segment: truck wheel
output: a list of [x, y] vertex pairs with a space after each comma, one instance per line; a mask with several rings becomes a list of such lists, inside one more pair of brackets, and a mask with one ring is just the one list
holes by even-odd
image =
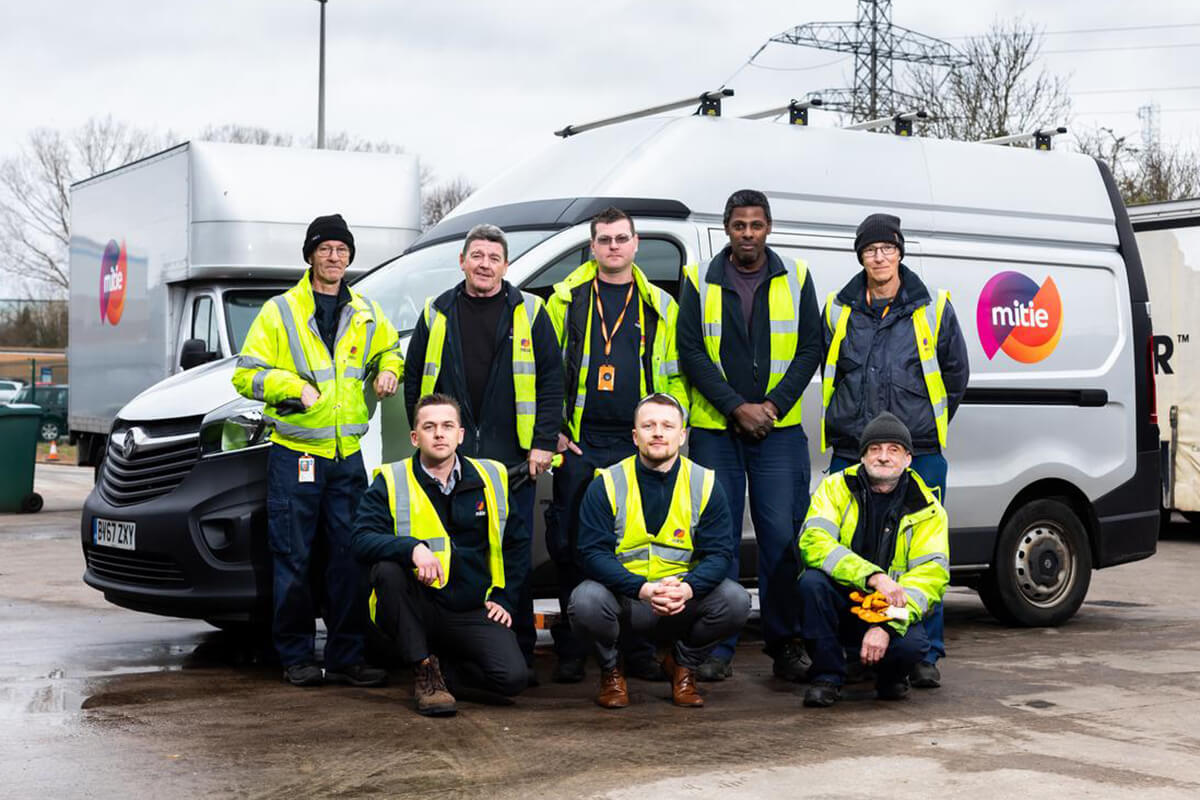
[[1030, 627], [1060, 625], [1074, 615], [1082, 603], [1089, 587], [1092, 567], [1091, 553], [1082, 523], [1071, 508], [1059, 500], [1039, 499], [1022, 506], [1006, 523], [999, 536], [996, 554], [991, 571], [980, 593], [986, 607], [1003, 622]]

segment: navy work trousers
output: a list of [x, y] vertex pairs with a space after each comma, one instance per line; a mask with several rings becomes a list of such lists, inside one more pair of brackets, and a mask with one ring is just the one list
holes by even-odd
[[533, 655], [537, 637], [531, 588], [533, 518], [536, 499], [536, 482], [528, 479], [518, 488], [510, 491], [510, 513], [517, 515], [527, 527], [529, 534], [526, 540], [527, 544], [522, 553], [516, 556], [524, 560], [526, 578], [517, 595], [517, 606], [513, 614], [512, 628], [527, 666], [533, 667]]

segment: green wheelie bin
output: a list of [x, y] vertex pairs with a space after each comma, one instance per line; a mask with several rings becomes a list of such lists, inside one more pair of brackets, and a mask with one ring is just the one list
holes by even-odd
[[0, 451], [4, 454], [0, 461], [0, 512], [37, 512], [43, 507], [43, 498], [33, 491], [36, 450], [42, 410], [40, 406], [29, 404], [0, 405]]

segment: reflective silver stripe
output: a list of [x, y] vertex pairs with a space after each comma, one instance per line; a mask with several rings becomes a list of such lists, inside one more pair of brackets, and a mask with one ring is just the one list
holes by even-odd
[[356, 380], [362, 380], [366, 373], [366, 368], [362, 366], [358, 367], [352, 366], [347, 366], [343, 373], [343, 377]]
[[524, 401], [524, 402], [515, 402], [515, 413], [518, 415], [532, 415], [536, 413], [536, 402]]
[[831, 333], [834, 332], [844, 304], [837, 300], [835, 295], [833, 300], [828, 303], [828, 312], [826, 316], [826, 322]]
[[769, 321], [769, 330], [771, 334], [790, 334], [798, 332], [798, 323], [795, 319], [785, 320], [779, 320], [773, 319]]
[[[362, 365], [364, 370], [369, 362], [369, 357], [373, 340], [376, 324], [375, 320], [372, 316], [365, 325], [365, 334]], [[376, 356], [377, 359], [386, 349]]]
[[936, 310], [933, 304], [928, 304], [924, 306], [924, 310], [929, 330], [934, 335], [935, 339], [934, 344], [936, 350], [936, 337], [937, 333], [936, 328]]
[[308, 428], [282, 420], [270, 415], [263, 415], [272, 421], [277, 432], [284, 436], [295, 439], [314, 440], [333, 439], [336, 435], [335, 427], [331, 426], [319, 428]]
[[252, 393], [255, 400], [266, 401], [265, 394], [265, 381], [268, 373], [267, 370], [262, 370], [254, 374], [252, 382]]
[[319, 383], [326, 382], [334, 379], [336, 374], [333, 366], [312, 371], [311, 375], [314, 380]]
[[703, 336], [710, 337], [720, 338], [722, 334], [722, 322], [705, 322], [702, 324], [703, 330]]
[[351, 319], [357, 311], [351, 302], [343, 306], [336, 333], [333, 352], [330, 353], [331, 357], [336, 353], [342, 339], [349, 329], [349, 323]]
[[585, 389], [581, 391], [577, 392], [576, 401], [576, 407], [580, 409], [584, 408], [584, 404], [586, 403], [587, 394]]
[[240, 355], [237, 359], [236, 366], [243, 369], [262, 368], [268, 369], [273, 368], [273, 365], [252, 356]]
[[300, 340], [299, 332], [295, 325], [295, 320], [290, 308], [284, 296], [280, 295], [270, 299], [278, 308], [285, 331], [287, 335], [289, 346], [289, 351], [296, 368], [297, 374], [312, 381], [316, 381], [312, 374]]
[[669, 360], [662, 362], [662, 368], [668, 375], [679, 374], [679, 366], [677, 360]]
[[472, 460], [474, 464], [483, 472], [494, 489], [495, 498], [497, 505], [496, 513], [500, 539], [502, 544], [507, 522], [508, 510], [508, 497], [498, 468], [494, 463], [486, 460]]
[[538, 307], [538, 296], [529, 293], [521, 292], [525, 309], [530, 324], [531, 330], [535, 320]]
[[361, 436], [365, 434], [369, 427], [369, 423], [356, 423], [354, 424], [345, 424], [338, 426], [340, 434], [344, 436]]
[[791, 361], [775, 360], [771, 360], [770, 365], [770, 370], [771, 374], [784, 374], [792, 363]]
[[690, 549], [677, 548], [660, 545], [655, 543], [650, 543], [650, 554], [666, 560], [686, 563], [690, 563], [694, 551]]
[[439, 364], [432, 362], [425, 362], [423, 369], [423, 376], [436, 376], [439, 370]]
[[851, 550], [843, 546], [839, 545], [832, 550], [825, 558], [820, 567], [823, 572], [832, 576], [834, 570], [838, 562], [846, 556], [851, 554]]
[[533, 362], [518, 361], [513, 364], [513, 370], [514, 374], [531, 374], [536, 375], [536, 364]]
[[837, 524], [827, 518], [819, 517], [813, 517], [805, 521], [802, 531], [812, 528], [817, 528], [823, 530], [836, 539], [840, 537], [840, 530]]
[[691, 462], [689, 473], [691, 512], [691, 526], [693, 531], [698, 527], [701, 514], [705, 469], [697, 464]]
[[909, 587], [903, 587], [905, 593], [919, 608], [923, 615], [928, 611], [928, 601], [924, 594], [917, 589]]
[[907, 561], [907, 569], [911, 570], [924, 564], [932, 562], [940, 565], [948, 571], [949, 567], [948, 559], [941, 553], [932, 553]]
[[649, 548], [643, 547], [635, 550], [617, 553], [616, 556], [619, 562], [623, 564], [633, 561], [640, 560], [648, 560], [650, 556], [650, 552]]
[[420, 540], [434, 553], [445, 551], [447, 542], [445, 537], [439, 536], [431, 539], [424, 539]]
[[942, 399], [932, 404], [932, 408], [935, 418], [946, 412], [948, 408], [948, 399]]
[[587, 369], [590, 365], [590, 354], [585, 352], [582, 357], [580, 363], [580, 370]]
[[891, 569], [888, 573], [889, 578], [893, 580], [898, 580], [903, 573], [897, 569]]
[[624, 470], [619, 464], [609, 468], [608, 472], [612, 479], [615, 503], [615, 509], [614, 530], [621, 538], [625, 530], [627, 500], [629, 491]]
[[[409, 495], [407, 484], [407, 468], [403, 462], [399, 464], [394, 463], [387, 465], [391, 472], [393, 481], [395, 505], [396, 509], [395, 518], [395, 532], [397, 536], [404, 535], [410, 535], [410, 531], [406, 531], [410, 521]], [[406, 528], [402, 531], [402, 523]]]

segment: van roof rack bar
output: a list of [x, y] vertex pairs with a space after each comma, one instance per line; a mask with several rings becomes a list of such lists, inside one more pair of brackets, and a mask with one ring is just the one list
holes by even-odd
[[734, 96], [734, 89], [724, 88], [684, 99], [578, 125], [568, 125], [553, 134], [564, 138], [598, 128], [694, 105], [698, 103], [697, 114], [707, 116], [720, 116], [721, 98]]
[[888, 117], [883, 117], [846, 126], [846, 130], [876, 130], [891, 127], [895, 135], [907, 137], [913, 135], [913, 121], [930, 119], [930, 115], [924, 109], [914, 111], [904, 112]]
[[759, 119], [772, 118], [784, 113], [789, 113], [789, 124], [804, 126], [808, 125], [808, 108], [822, 106], [823, 102], [820, 97], [813, 97], [803, 101], [792, 99], [787, 105], [744, 115], [740, 118], [755, 120]]
[[1026, 133], [981, 140], [981, 143], [997, 145], [1006, 145], [1022, 143], [1032, 140], [1034, 144], [1034, 149], [1048, 151], [1052, 149], [1051, 142], [1052, 137], [1067, 133], [1067, 126], [1058, 126], [1053, 128], [1041, 129]]

